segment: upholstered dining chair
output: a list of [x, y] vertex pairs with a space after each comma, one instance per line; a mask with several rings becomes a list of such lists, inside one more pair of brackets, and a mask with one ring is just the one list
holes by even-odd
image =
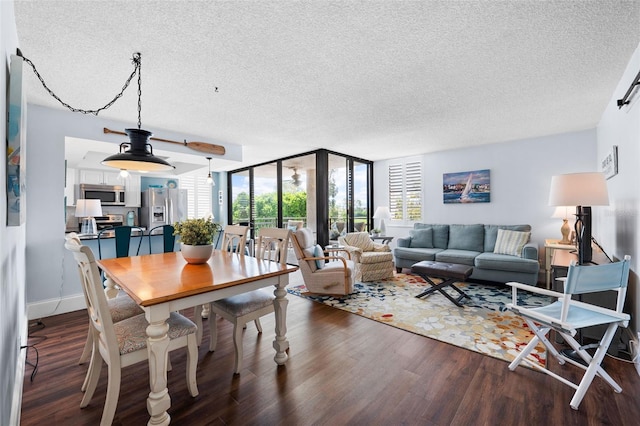
[[225, 225], [223, 232], [221, 248], [222, 251], [228, 251], [242, 254], [246, 253], [247, 234], [248, 236], [249, 226], [239, 225]]
[[[242, 332], [248, 322], [254, 321], [258, 332], [262, 334], [262, 328], [259, 318], [275, 311], [273, 301], [275, 297], [272, 289], [267, 288], [260, 289], [219, 300], [210, 303], [209, 323], [210, 335], [210, 351], [215, 351], [217, 344], [217, 327], [216, 320], [218, 315], [233, 324], [233, 337], [235, 352], [234, 374], [239, 374], [242, 367], [243, 353]], [[285, 264], [290, 235], [290, 230], [275, 228], [261, 228], [256, 246], [256, 257]]]
[[[121, 369], [138, 362], [147, 360], [148, 356], [146, 330], [149, 324], [142, 314], [114, 323], [110, 314], [97, 265], [91, 249], [70, 238], [65, 244], [65, 248], [72, 252], [83, 277], [81, 281], [87, 302], [93, 337], [93, 352], [97, 358], [91, 365], [87, 374], [89, 378], [84, 396], [80, 404], [81, 408], [87, 407], [94, 394], [98, 383], [103, 360], [108, 367], [108, 377], [106, 398], [100, 425], [109, 425], [113, 423], [119, 395], [121, 380]], [[198, 356], [195, 333], [196, 327], [194, 323], [178, 313], [171, 313], [168, 322], [169, 351], [183, 347], [187, 347], [187, 365], [186, 374], [188, 390], [193, 397], [198, 395], [196, 372]]]
[[[303, 228], [291, 234], [295, 253], [307, 290], [312, 293], [343, 295], [354, 293], [355, 266], [348, 252], [339, 248], [330, 248], [333, 255], [329, 255], [319, 245], [315, 244], [312, 230], [308, 228]], [[334, 254], [342, 251], [345, 256], [338, 256]]]
[[[622, 261], [607, 264], [593, 265], [576, 265], [574, 260], [569, 267], [562, 293], [515, 282], [507, 282], [512, 288], [512, 303], [506, 304], [507, 308], [523, 318], [534, 334], [533, 338], [508, 367], [512, 372], [523, 362], [527, 365], [547, 374], [573, 388], [575, 392], [570, 402], [570, 408], [577, 410], [590, 385], [596, 376], [600, 377], [617, 393], [622, 392], [622, 388], [606, 373], [601, 364], [618, 327], [627, 327], [631, 316], [623, 311], [628, 284], [630, 256], [626, 255]], [[581, 381], [577, 384], [556, 373], [535, 363], [528, 362], [526, 358], [539, 342], [543, 343], [547, 350], [563, 365], [567, 362], [585, 371]], [[582, 346], [574, 337], [579, 330], [594, 326], [604, 326], [606, 330], [600, 341], [593, 345]], [[549, 296], [556, 299], [553, 303], [538, 307], [529, 306], [518, 304], [518, 290]], [[615, 293], [616, 307], [611, 309], [576, 300], [582, 294], [599, 292], [602, 298], [607, 298], [609, 292]], [[546, 336], [553, 329], [571, 347], [579, 360], [558, 351]], [[591, 348], [597, 348], [593, 356], [586, 350]]]
[[[247, 245], [247, 237], [249, 230], [249, 226], [241, 225], [226, 225], [223, 230], [221, 247], [220, 248], [221, 251], [227, 251], [243, 255], [250, 254]], [[209, 318], [209, 304], [196, 306], [194, 309], [194, 317], [198, 326], [198, 345], [201, 341], [202, 318]]]
[[393, 255], [388, 245], [374, 242], [367, 232], [352, 232], [338, 238], [339, 243], [350, 253], [356, 267], [356, 279], [365, 282], [369, 281], [382, 280], [393, 277], [394, 273]]
[[[107, 299], [107, 305], [113, 322], [116, 323], [122, 320], [144, 313], [141, 307], [123, 291], [119, 291], [116, 297]], [[91, 331], [90, 317], [87, 337], [83, 350], [79, 360], [79, 364], [83, 364], [91, 357], [89, 370], [92, 369], [91, 363], [95, 362], [96, 354], [92, 353], [93, 347], [93, 334]], [[72, 232], [66, 235], [66, 241], [78, 245], [82, 244], [77, 234]], [[86, 283], [84, 283], [85, 277], [80, 267], [78, 267], [79, 276], [84, 290]], [[88, 379], [88, 374], [80, 390], [85, 391]], [[86, 296], [86, 292], [82, 291], [85, 296], [86, 307], [90, 305]]]

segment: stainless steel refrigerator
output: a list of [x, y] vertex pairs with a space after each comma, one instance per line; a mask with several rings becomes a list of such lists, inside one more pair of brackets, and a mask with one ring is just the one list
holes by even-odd
[[176, 222], [179, 222], [187, 218], [188, 201], [186, 189], [160, 188], [150, 188], [142, 192], [141, 221], [141, 225], [145, 227], [149, 230], [155, 227], [163, 225], [172, 225]]

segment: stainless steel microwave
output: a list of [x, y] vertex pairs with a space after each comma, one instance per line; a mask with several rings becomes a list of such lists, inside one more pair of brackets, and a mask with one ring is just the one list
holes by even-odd
[[76, 200], [81, 199], [98, 199], [101, 201], [101, 205], [106, 206], [125, 206], [125, 187], [123, 186], [100, 185], [86, 184], [78, 184], [76, 192]]

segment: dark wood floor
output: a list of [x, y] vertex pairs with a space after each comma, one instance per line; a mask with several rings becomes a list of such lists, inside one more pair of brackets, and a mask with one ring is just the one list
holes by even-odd
[[[208, 353], [208, 329], [199, 352], [198, 379], [199, 397], [190, 398], [184, 378], [186, 355], [179, 350], [172, 354], [173, 371], [169, 372], [172, 423], [180, 425], [271, 424], [302, 425], [322, 424], [385, 425], [538, 425], [637, 425], [640, 418], [640, 378], [632, 365], [609, 358], [605, 359], [605, 368], [623, 388], [622, 394], [615, 394], [599, 377], [595, 380], [577, 412], [569, 408], [573, 390], [548, 376], [525, 368], [510, 373], [505, 362], [407, 332], [351, 314], [289, 295], [288, 330], [291, 357], [285, 366], [279, 367], [273, 362], [273, 316], [262, 319], [265, 333], [259, 338], [252, 323], [244, 335], [245, 356], [242, 374], [233, 376], [233, 349], [230, 323], [220, 320], [218, 351]], [[38, 373], [30, 383], [31, 366], [26, 367], [22, 411], [22, 425], [99, 425], [106, 389], [106, 371], [104, 367], [95, 397], [87, 408], [80, 410], [81, 386], [87, 366], [76, 364], [83, 346], [87, 328], [86, 311], [81, 311], [43, 319], [46, 328], [31, 327], [29, 343], [36, 345], [40, 356]], [[122, 387], [114, 425], [144, 425], [147, 420], [148, 369], [144, 362], [124, 369]], [[569, 366], [562, 369], [577, 373], [579, 369]], [[35, 351], [29, 350], [29, 360], [34, 361]]]

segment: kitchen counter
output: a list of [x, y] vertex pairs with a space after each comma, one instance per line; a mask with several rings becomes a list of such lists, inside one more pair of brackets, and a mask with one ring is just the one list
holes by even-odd
[[[148, 254], [153, 253], [161, 253], [164, 249], [163, 234], [154, 234], [150, 236], [144, 232], [142, 235], [132, 235], [130, 243], [130, 248], [129, 255], [131, 256]], [[91, 234], [79, 235], [83, 245], [90, 247], [97, 259], [101, 255], [102, 260], [103, 259], [116, 257], [115, 237], [113, 235], [109, 236], [107, 232], [101, 236], [99, 241], [96, 234]], [[180, 245], [176, 242], [174, 246], [174, 250], [180, 250]], [[138, 246], [140, 248], [138, 253]]]
[[[96, 240], [98, 236], [95, 234], [81, 234], [74, 231], [65, 231], [65, 236], [72, 232], [76, 232], [81, 240]], [[142, 230], [142, 232], [137, 229], [132, 230], [131, 236], [136, 237], [142, 235], [144, 236], [149, 234], [145, 234], [146, 228], [140, 227]], [[106, 231], [102, 234], [101, 239], [107, 239], [115, 237], [115, 231]]]

